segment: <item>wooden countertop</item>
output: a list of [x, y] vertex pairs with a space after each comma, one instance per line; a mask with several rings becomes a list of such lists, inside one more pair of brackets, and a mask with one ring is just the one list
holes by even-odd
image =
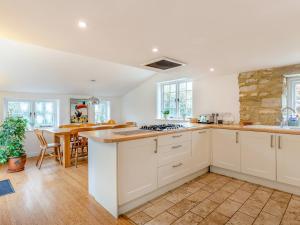
[[125, 135], [116, 133], [116, 132], [133, 130], [137, 130], [137, 127], [133, 128], [126, 128], [110, 130], [100, 130], [88, 131], [80, 132], [80, 135], [91, 139], [98, 142], [109, 143], [113, 143], [134, 140], [143, 138], [154, 137], [164, 135], [189, 131], [199, 130], [212, 128], [219, 129], [239, 130], [244, 131], [266, 132], [271, 133], [287, 134], [300, 135], [300, 129], [296, 129], [282, 128], [275, 126], [263, 126], [255, 125], [251, 126], [231, 125], [218, 125], [192, 124], [188, 124], [188, 127], [182, 129], [165, 131], [152, 131], [129, 135]]

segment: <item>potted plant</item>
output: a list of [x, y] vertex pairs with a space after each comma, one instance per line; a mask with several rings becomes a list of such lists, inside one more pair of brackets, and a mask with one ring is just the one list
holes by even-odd
[[3, 122], [0, 126], [0, 164], [4, 164], [8, 161], [8, 172], [16, 172], [24, 170], [25, 165], [26, 161], [26, 155], [23, 144], [25, 137], [25, 133], [27, 124], [27, 120], [21, 117], [12, 117], [8, 116]]
[[169, 110], [165, 110], [161, 113], [163, 114], [165, 120], [167, 120], [170, 113], [170, 111]]

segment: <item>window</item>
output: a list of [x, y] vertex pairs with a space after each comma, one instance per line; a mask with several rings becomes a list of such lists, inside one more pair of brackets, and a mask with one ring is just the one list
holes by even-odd
[[28, 128], [51, 127], [57, 126], [57, 101], [53, 100], [40, 100], [34, 101], [30, 100], [10, 99], [5, 100], [6, 110], [6, 116], [16, 116], [25, 118], [28, 122]]
[[287, 77], [287, 85], [288, 89], [287, 98], [287, 105], [293, 109], [299, 114], [300, 114], [300, 75], [296, 76]]
[[96, 123], [100, 123], [107, 122], [110, 118], [110, 102], [108, 101], [101, 101], [99, 104], [95, 105], [95, 121]]
[[160, 115], [162, 119], [163, 117], [163, 112], [167, 110], [169, 110], [169, 118], [180, 119], [184, 119], [187, 117], [191, 117], [192, 115], [192, 81], [186, 80], [176, 80], [178, 81], [173, 81], [161, 83], [160, 86], [160, 92], [161, 100]]

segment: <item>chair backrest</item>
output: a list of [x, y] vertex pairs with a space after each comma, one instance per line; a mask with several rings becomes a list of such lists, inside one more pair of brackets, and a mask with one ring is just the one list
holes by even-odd
[[43, 147], [47, 147], [47, 142], [43, 134], [43, 131], [38, 129], [35, 129], [34, 132], [36, 135], [40, 143], [40, 146]]

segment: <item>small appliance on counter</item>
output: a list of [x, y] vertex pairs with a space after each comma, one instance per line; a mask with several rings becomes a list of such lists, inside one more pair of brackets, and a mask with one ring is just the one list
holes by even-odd
[[214, 119], [212, 115], [213, 114], [201, 114], [199, 117], [198, 122], [202, 124], [212, 124], [214, 123]]

